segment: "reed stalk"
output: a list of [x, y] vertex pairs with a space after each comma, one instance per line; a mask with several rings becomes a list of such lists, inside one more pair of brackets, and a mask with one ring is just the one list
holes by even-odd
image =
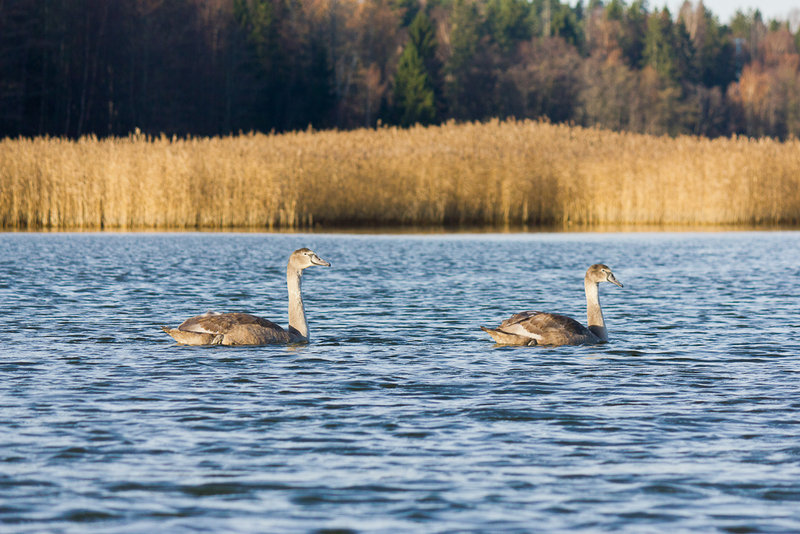
[[294, 229], [321, 226], [562, 225], [763, 225], [800, 223], [800, 141], [736, 138], [657, 137], [527, 121], [493, 121], [403, 129], [388, 127], [350, 131], [304, 131], [276, 135], [252, 134], [211, 138], [150, 137], [137, 133], [124, 138], [66, 140], [57, 138], [9, 139], [0, 140], [0, 225], [7, 229], [146, 229], [233, 228]]

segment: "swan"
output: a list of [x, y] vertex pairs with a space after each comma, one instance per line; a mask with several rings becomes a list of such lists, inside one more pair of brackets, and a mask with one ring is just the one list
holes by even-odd
[[587, 304], [588, 328], [571, 318], [563, 315], [532, 311], [519, 313], [502, 322], [496, 329], [480, 327], [486, 332], [499, 344], [516, 345], [549, 345], [553, 346], [566, 345], [597, 344], [609, 341], [599, 300], [598, 287], [600, 282], [607, 282], [623, 287], [609, 267], [603, 264], [593, 264], [586, 272], [584, 284]]
[[287, 281], [289, 300], [288, 312], [289, 318], [288, 331], [268, 320], [245, 313], [223, 313], [209, 312], [186, 320], [175, 330], [162, 326], [162, 330], [182, 344], [189, 345], [259, 345], [277, 343], [304, 343], [310, 341], [301, 292], [302, 270], [312, 266], [331, 266], [308, 248], [302, 248], [295, 251], [290, 255], [287, 267]]

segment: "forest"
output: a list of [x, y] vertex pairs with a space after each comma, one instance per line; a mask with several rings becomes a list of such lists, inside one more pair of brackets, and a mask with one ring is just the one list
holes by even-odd
[[739, 13], [724, 23], [700, 2], [685, 2], [676, 14], [641, 0], [592, 0], [571, 5], [552, 0], [0, 0], [0, 138], [47, 136], [63, 138], [125, 136], [132, 132], [182, 137], [329, 129], [346, 130], [384, 125], [410, 126], [501, 119], [530, 119], [654, 135], [743, 136], [785, 139], [800, 136], [800, 34], [796, 20], [765, 20], [757, 10]]

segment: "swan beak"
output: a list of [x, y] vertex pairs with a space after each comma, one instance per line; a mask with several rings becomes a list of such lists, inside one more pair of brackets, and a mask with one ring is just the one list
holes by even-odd
[[620, 287], [624, 287], [622, 283], [618, 281], [614, 275], [613, 274], [609, 274], [607, 278], [607, 281]]
[[311, 259], [312, 264], [318, 266], [323, 266], [330, 267], [331, 265], [330, 263], [324, 260], [315, 254]]

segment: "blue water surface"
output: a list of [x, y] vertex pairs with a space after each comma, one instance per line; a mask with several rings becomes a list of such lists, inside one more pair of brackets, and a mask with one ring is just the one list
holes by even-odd
[[[593, 233], [401, 235], [181, 233], [169, 234], [0, 234], [0, 532], [178, 532], [799, 532], [800, 521], [800, 232], [732, 232], [728, 233]], [[206, 310], [253, 312], [286, 326], [285, 264], [291, 250], [308, 245], [334, 266], [307, 270], [303, 286], [312, 340], [308, 346], [181, 347], [159, 329]], [[585, 321], [583, 273], [592, 262], [608, 263], [626, 287], [600, 287], [611, 343], [589, 347], [497, 347], [481, 329], [524, 309], [560, 312]]]

